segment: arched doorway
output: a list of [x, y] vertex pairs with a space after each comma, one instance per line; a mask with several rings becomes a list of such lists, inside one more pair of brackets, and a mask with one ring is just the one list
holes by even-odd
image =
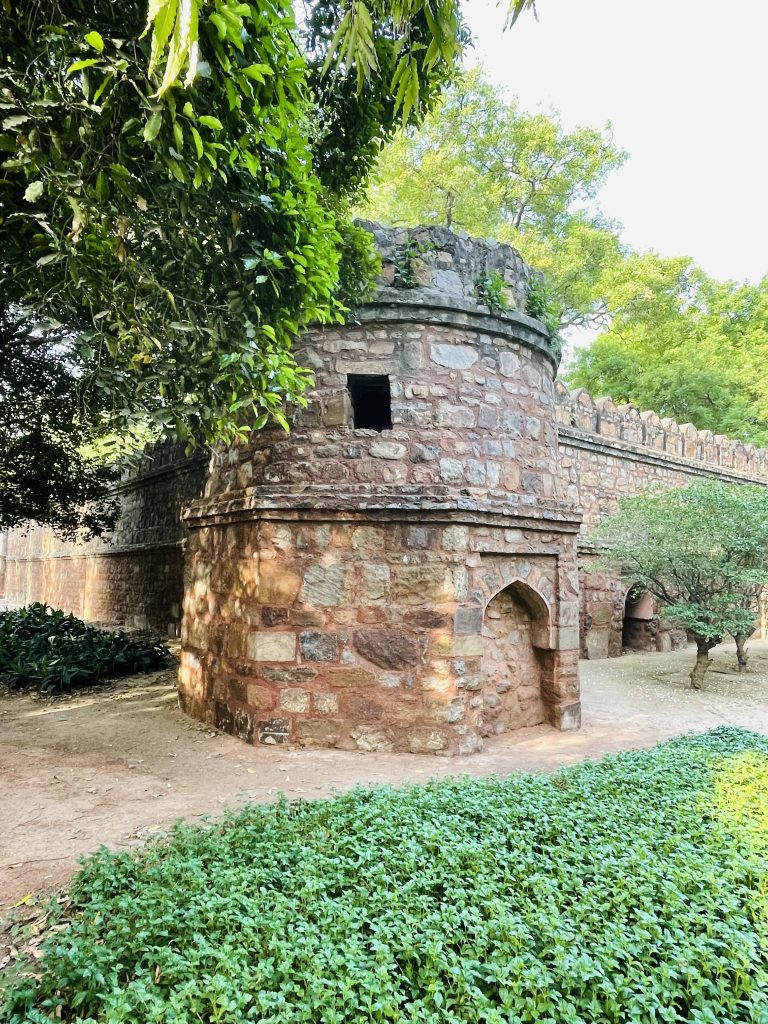
[[496, 594], [486, 606], [483, 625], [484, 644], [482, 689], [477, 696], [477, 727], [481, 735], [485, 737], [544, 722], [549, 718], [542, 690], [552, 678], [552, 653], [549, 649], [549, 611], [543, 599], [527, 585], [516, 581]]
[[625, 596], [622, 626], [622, 650], [632, 652], [657, 650], [657, 642], [658, 624], [655, 618], [655, 606], [652, 596], [639, 585], [635, 584], [630, 587]]

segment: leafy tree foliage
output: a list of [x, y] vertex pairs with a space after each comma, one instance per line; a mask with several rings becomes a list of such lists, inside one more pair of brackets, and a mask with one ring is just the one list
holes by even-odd
[[545, 271], [561, 311], [561, 326], [591, 323], [606, 317], [607, 309], [595, 287], [606, 266], [623, 255], [615, 227], [599, 215], [585, 212], [608, 173], [622, 164], [626, 156], [613, 144], [609, 126], [603, 131], [583, 127], [567, 133], [555, 116], [523, 113], [515, 101], [505, 101], [476, 69], [462, 76], [420, 126], [400, 135], [384, 150], [365, 214], [395, 224], [437, 223], [514, 243], [531, 263]]
[[[0, 307], [3, 317], [67, 341], [48, 350], [79, 411], [67, 443], [74, 454], [91, 428], [118, 439], [145, 427], [194, 441], [232, 440], [273, 420], [287, 427], [286, 405], [299, 402], [310, 375], [294, 364], [290, 341], [308, 322], [338, 319], [363, 292], [373, 267], [369, 243], [349, 226], [348, 201], [361, 193], [380, 146], [400, 125], [417, 123], [452, 76], [465, 39], [456, 0], [400, 0], [396, 4], [317, 0], [301, 35], [285, 0], [67, 0], [3, 0], [0, 27]], [[12, 516], [38, 515], [38, 505], [23, 498]], [[68, 501], [61, 486], [47, 520]], [[68, 479], [74, 481], [81, 469], [73, 455]], [[514, 14], [531, 4], [526, 1], [512, 5]]]
[[697, 659], [691, 674], [691, 688], [700, 689], [709, 663], [709, 651], [727, 635], [746, 637], [753, 631], [756, 614], [755, 594], [768, 582], [768, 490], [758, 486], [727, 485], [716, 481], [704, 480], [680, 489], [650, 490], [645, 494], [620, 500], [618, 512], [604, 520], [593, 534], [593, 541], [605, 550], [590, 568], [613, 568], [651, 594], [664, 609], [664, 618], [693, 634], [697, 645]]
[[763, 369], [768, 353], [768, 277], [756, 285], [714, 281], [687, 258], [665, 258], [649, 253], [631, 255], [615, 264], [604, 274], [602, 286], [613, 315], [609, 326], [588, 349], [579, 351], [567, 376], [570, 384], [584, 387], [594, 395], [607, 394], [619, 402], [629, 401], [695, 426], [761, 444], [768, 444], [768, 396], [762, 383]]
[[71, 536], [81, 529], [87, 535], [99, 534], [113, 523], [117, 505], [105, 492], [114, 475], [104, 462], [83, 452], [95, 441], [95, 430], [85, 419], [81, 405], [76, 357], [67, 338], [59, 332], [41, 333], [30, 323], [6, 316], [0, 308], [0, 515], [0, 530], [30, 519], [56, 527], [60, 534]]

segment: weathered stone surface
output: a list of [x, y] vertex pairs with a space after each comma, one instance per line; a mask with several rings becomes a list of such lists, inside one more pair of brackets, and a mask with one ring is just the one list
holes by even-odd
[[445, 750], [448, 746], [448, 740], [444, 732], [440, 730], [427, 728], [415, 728], [408, 731], [408, 749], [413, 753], [435, 753]]
[[392, 730], [368, 726], [360, 726], [352, 729], [352, 735], [359, 750], [371, 752], [392, 752], [395, 747], [395, 735]]
[[261, 615], [264, 626], [271, 627], [287, 623], [289, 620], [289, 612], [287, 608], [281, 607], [276, 608], [267, 606], [262, 608]]
[[279, 700], [280, 710], [287, 713], [307, 713], [310, 709], [310, 695], [308, 691], [297, 688], [289, 688], [283, 690], [280, 694]]
[[338, 711], [338, 694], [321, 693], [313, 695], [314, 710], [321, 714], [336, 714]]
[[371, 444], [370, 449], [370, 453], [373, 458], [392, 460], [399, 460], [404, 458], [407, 453], [407, 449], [405, 445], [396, 442], [376, 441]]
[[306, 719], [297, 722], [296, 734], [299, 744], [304, 747], [335, 747], [341, 738], [341, 728], [340, 723], [326, 720]]
[[263, 666], [259, 670], [261, 676], [269, 682], [281, 684], [307, 682], [316, 677], [318, 671], [314, 668], [302, 667], [283, 667]]
[[392, 669], [401, 669], [417, 665], [422, 657], [418, 643], [405, 631], [390, 629], [369, 629], [356, 631], [352, 639], [356, 651], [365, 659], [383, 668]]
[[320, 563], [308, 569], [305, 575], [301, 598], [307, 605], [334, 606], [341, 603], [343, 593], [344, 571], [340, 565], [328, 565]]
[[467, 369], [477, 363], [478, 359], [477, 349], [467, 346], [433, 343], [431, 347], [431, 361], [440, 366], [460, 370]]
[[337, 667], [329, 668], [325, 676], [332, 687], [354, 688], [374, 685], [376, 682], [376, 676], [370, 671], [356, 666], [354, 667]]
[[256, 726], [256, 734], [258, 742], [264, 744], [281, 744], [287, 742], [289, 738], [289, 720], [278, 718], [259, 721]]
[[483, 617], [483, 609], [479, 607], [463, 607], [456, 610], [454, 622], [454, 630], [457, 636], [461, 635], [478, 634], [482, 633]]
[[253, 661], [262, 662], [286, 662], [295, 660], [296, 650], [296, 634], [287, 632], [278, 632], [274, 633], [262, 632], [255, 632], [248, 635], [247, 646], [248, 657]]
[[303, 631], [299, 638], [302, 657], [308, 661], [321, 662], [333, 662], [339, 660], [339, 649], [338, 634], [324, 633], [317, 631]]

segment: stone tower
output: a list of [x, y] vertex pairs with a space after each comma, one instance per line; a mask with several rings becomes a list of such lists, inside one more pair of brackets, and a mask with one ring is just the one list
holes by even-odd
[[[441, 229], [387, 230], [372, 225], [383, 260], [382, 279], [373, 299], [343, 327], [319, 327], [304, 334], [296, 348], [297, 361], [316, 373], [308, 408], [295, 415], [291, 434], [268, 429], [213, 459], [205, 496], [187, 509], [188, 538], [180, 702], [186, 712], [250, 742], [449, 754], [475, 752], [487, 736], [546, 721], [564, 730], [579, 727], [577, 534], [580, 515], [564, 498], [559, 470], [553, 384], [556, 366], [545, 329], [523, 311], [531, 272], [511, 247], [476, 240]], [[502, 285], [508, 311], [482, 304], [483, 281]]]

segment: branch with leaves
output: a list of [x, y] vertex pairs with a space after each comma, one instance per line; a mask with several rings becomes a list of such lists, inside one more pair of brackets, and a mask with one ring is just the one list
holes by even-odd
[[590, 539], [603, 553], [586, 568], [590, 571], [605, 569], [619, 572], [624, 580], [651, 594], [664, 610], [664, 619], [691, 633], [697, 643], [697, 659], [691, 674], [691, 688], [700, 689], [709, 664], [709, 651], [727, 635], [747, 637], [754, 628], [756, 613], [755, 594], [768, 584], [768, 489], [759, 486], [729, 485], [713, 480], [702, 480], [686, 487], [672, 490], [652, 489], [642, 495], [621, 499], [618, 511], [600, 524]]

